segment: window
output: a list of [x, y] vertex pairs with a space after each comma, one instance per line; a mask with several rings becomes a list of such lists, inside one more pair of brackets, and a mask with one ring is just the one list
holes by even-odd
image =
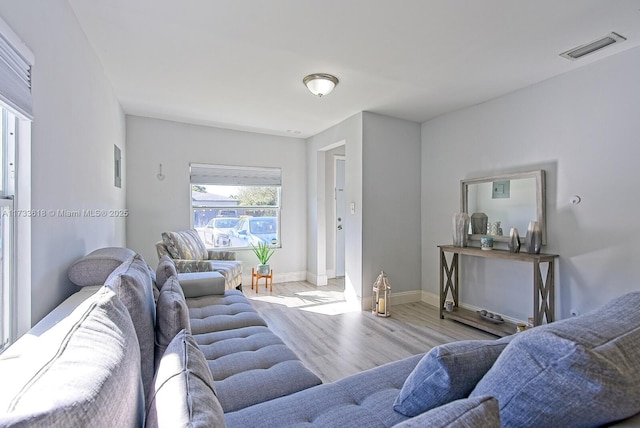
[[190, 164], [191, 199], [193, 226], [198, 232], [208, 248], [248, 248], [263, 243], [273, 246], [280, 246], [281, 169], [277, 168], [245, 167], [203, 164]]
[[[24, 302], [29, 299], [19, 296], [16, 284], [16, 268], [18, 260], [16, 256], [16, 238], [18, 230], [22, 230], [31, 211], [20, 205], [14, 206], [14, 203], [23, 204], [17, 197], [18, 170], [16, 161], [19, 157], [23, 163], [28, 161], [28, 156], [21, 157], [16, 154], [20, 145], [30, 146], [30, 121], [32, 117], [31, 78], [31, 64], [33, 64], [33, 55], [6, 23], [0, 18], [0, 352], [6, 349], [16, 338], [18, 331], [18, 324], [24, 324], [24, 314], [19, 321], [17, 308], [19, 304], [25, 309]], [[23, 255], [27, 255], [31, 244], [23, 243], [22, 247]], [[19, 186], [28, 186], [31, 179], [24, 179]], [[23, 200], [29, 200], [28, 194]], [[27, 282], [24, 286], [30, 288]]]

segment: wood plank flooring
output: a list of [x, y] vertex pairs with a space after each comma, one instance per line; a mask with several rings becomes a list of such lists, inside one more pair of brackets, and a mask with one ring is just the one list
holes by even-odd
[[440, 320], [437, 307], [420, 302], [391, 306], [391, 318], [376, 317], [370, 312], [351, 307], [343, 298], [343, 280], [330, 280], [327, 286], [315, 286], [306, 282], [293, 282], [273, 284], [273, 293], [262, 286], [257, 294], [251, 287], [245, 288], [244, 293], [271, 328], [323, 382], [332, 382], [360, 371], [427, 351], [437, 345], [457, 340], [474, 339], [496, 339], [491, 335], [451, 320]]

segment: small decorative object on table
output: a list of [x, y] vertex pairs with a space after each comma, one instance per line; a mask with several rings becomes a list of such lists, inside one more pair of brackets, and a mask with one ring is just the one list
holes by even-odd
[[504, 323], [504, 319], [499, 314], [495, 314], [491, 312], [489, 312], [483, 309], [484, 310], [478, 311], [477, 310], [477, 314], [482, 318], [488, 321], [493, 323], [498, 324]]
[[484, 250], [492, 250], [493, 248], [493, 238], [490, 236], [486, 236], [486, 235], [481, 237], [481, 249]]
[[447, 300], [446, 302], [445, 300], [445, 310], [448, 312], [452, 312], [453, 310], [454, 302], [452, 301]]
[[464, 212], [458, 212], [453, 215], [453, 245], [457, 247], [466, 247], [468, 242], [468, 238], [469, 224], [470, 220], [468, 214]]
[[525, 245], [528, 253], [533, 254], [539, 254], [541, 250], [542, 240], [542, 236], [540, 227], [539, 222], [535, 221], [531, 221], [528, 226], [526, 235], [525, 240]]
[[488, 219], [487, 215], [481, 212], [479, 213], [473, 213], [470, 220], [471, 224], [472, 234], [487, 234]]
[[389, 317], [390, 313], [389, 308], [391, 304], [390, 299], [390, 292], [391, 288], [388, 282], [387, 276], [382, 270], [381, 273], [377, 278], [373, 286], [372, 303], [372, 313], [381, 317]]
[[511, 253], [519, 253], [521, 244], [520, 243], [520, 239], [519, 234], [517, 228], [511, 228], [510, 233], [510, 238], [508, 243], [508, 247]]
[[254, 253], [258, 259], [260, 263], [256, 268], [257, 272], [261, 275], [269, 275], [271, 270], [268, 263], [270, 259], [274, 254], [275, 250], [270, 247], [268, 243], [261, 242], [256, 246], [252, 244], [252, 248]]

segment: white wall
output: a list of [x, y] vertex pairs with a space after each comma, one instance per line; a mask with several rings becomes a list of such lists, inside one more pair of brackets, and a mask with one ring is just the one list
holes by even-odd
[[358, 113], [338, 124], [312, 137], [307, 140], [307, 234], [307, 281], [317, 285], [327, 285], [326, 248], [327, 225], [326, 221], [328, 205], [326, 199], [326, 152], [341, 145], [345, 146], [345, 195], [347, 208], [352, 202], [355, 206], [355, 213], [351, 214], [349, 210], [344, 222], [345, 234], [345, 295], [348, 300], [360, 300], [362, 295], [362, 121], [363, 113]]
[[[325, 188], [327, 181], [325, 152], [334, 148], [339, 144], [345, 144], [345, 187], [347, 210], [345, 225], [345, 289], [348, 298], [360, 299], [363, 308], [371, 308], [369, 299], [374, 281], [382, 269], [388, 274], [395, 303], [420, 300], [420, 238], [417, 232], [420, 227], [420, 124], [365, 112], [353, 116], [337, 125], [309, 139], [307, 157], [309, 166], [308, 181], [309, 226], [308, 230], [309, 252], [307, 260], [310, 282], [319, 284], [326, 273], [327, 262], [326, 257], [326, 210], [332, 206]], [[355, 204], [355, 215], [350, 212], [350, 203]]]
[[[280, 282], [304, 279], [306, 266], [306, 207], [305, 203], [306, 175], [305, 142], [301, 139], [229, 130], [133, 116], [127, 116], [128, 170], [127, 204], [130, 214], [127, 220], [127, 245], [139, 253], [154, 267], [158, 261], [155, 246], [163, 231], [187, 229], [191, 227], [189, 164], [194, 162], [246, 166], [280, 167], [282, 171], [281, 248], [277, 250], [270, 263], [274, 271], [274, 282]], [[256, 265], [257, 261], [251, 250], [239, 250], [236, 254], [239, 259], [245, 261], [243, 284], [250, 283], [251, 266]], [[164, 180], [158, 181], [159, 164], [163, 165]]]
[[387, 274], [392, 290], [392, 300], [393, 304], [421, 300], [420, 233], [421, 216], [420, 189], [420, 124], [371, 113], [365, 112], [363, 124], [363, 280], [364, 296], [371, 296], [373, 284], [382, 270]]
[[[542, 252], [560, 254], [556, 291], [557, 302], [556, 315], [561, 318], [568, 317], [572, 308], [582, 313], [628, 291], [637, 290], [640, 283], [640, 267], [635, 246], [635, 232], [640, 205], [637, 193], [640, 183], [638, 170], [640, 123], [640, 48], [635, 48], [538, 84], [488, 102], [434, 119], [422, 125], [422, 246], [423, 282], [425, 290], [436, 295], [438, 288], [438, 260], [437, 245], [451, 243], [451, 217], [459, 208], [459, 179], [534, 169], [545, 169], [547, 173], [547, 197], [548, 243]], [[510, 264], [496, 260], [467, 260], [463, 260], [467, 283], [463, 287], [460, 298], [468, 303], [524, 320], [532, 313], [531, 266], [527, 264]], [[575, 194], [583, 197], [580, 205], [570, 205], [569, 198]]]
[[[41, 210], [124, 209], [125, 189], [114, 188], [113, 167], [113, 146], [117, 143], [126, 158], [124, 115], [100, 64], [67, 2], [63, 0], [34, 1], [28, 0], [10, 0], [0, 2], [0, 15], [26, 43], [36, 56], [32, 76], [33, 112], [31, 159], [31, 208]], [[113, 217], [91, 217], [69, 218], [49, 215], [32, 219], [31, 323], [35, 323], [61, 301], [77, 289], [67, 278], [67, 267], [77, 258], [99, 247], [125, 245], [125, 219]], [[30, 284], [20, 283], [19, 287], [29, 287]], [[126, 186], [127, 177], [122, 179]]]

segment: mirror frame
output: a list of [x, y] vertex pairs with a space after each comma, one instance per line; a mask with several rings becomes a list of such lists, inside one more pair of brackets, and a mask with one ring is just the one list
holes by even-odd
[[[486, 177], [465, 179], [461, 180], [461, 211], [471, 215], [468, 211], [468, 185], [477, 184], [489, 182], [531, 178], [535, 178], [536, 182], [536, 204], [537, 220], [540, 226], [542, 237], [542, 245], [547, 245], [546, 220], [546, 204], [545, 181], [545, 170], [535, 170], [526, 172], [506, 174]], [[492, 236], [495, 242], [509, 242], [509, 234], [503, 236]], [[474, 240], [480, 240], [481, 234], [469, 234], [469, 239]], [[525, 238], [526, 230], [519, 231], [521, 243]]]

